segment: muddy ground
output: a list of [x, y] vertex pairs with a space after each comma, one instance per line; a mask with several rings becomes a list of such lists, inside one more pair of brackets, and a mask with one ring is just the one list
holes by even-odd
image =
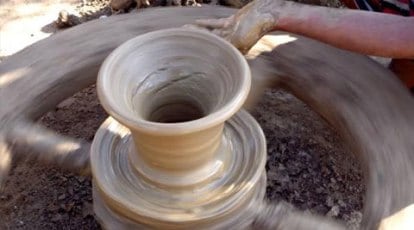
[[[322, 119], [303, 103], [287, 92], [279, 90], [268, 90], [261, 101], [252, 112], [264, 130], [267, 139], [268, 155], [267, 169], [268, 181], [267, 195], [268, 199], [275, 202], [282, 200], [289, 202], [301, 209], [346, 221], [351, 227], [356, 227], [360, 221], [364, 188], [360, 168], [356, 160], [341, 141], [335, 132]], [[77, 175], [60, 169], [31, 162], [15, 162], [13, 169], [4, 190], [0, 192], [0, 229], [100, 229], [92, 211], [91, 178]], [[91, 86], [59, 104], [56, 108], [45, 115], [40, 122], [60, 133], [91, 141], [96, 130], [107, 116], [97, 100], [95, 88]], [[106, 9], [98, 5], [95, 10]]]

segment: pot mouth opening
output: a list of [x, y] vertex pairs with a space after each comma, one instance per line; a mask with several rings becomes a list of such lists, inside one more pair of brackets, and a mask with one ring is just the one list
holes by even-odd
[[207, 115], [200, 106], [195, 103], [188, 101], [172, 101], [156, 107], [151, 111], [147, 120], [151, 122], [160, 123], [180, 123], [187, 122], [200, 119]]
[[162, 30], [148, 33], [132, 39], [123, 44], [113, 51], [104, 62], [99, 72], [97, 84], [98, 95], [102, 105], [108, 113], [121, 123], [129, 128], [147, 133], [171, 135], [188, 133], [208, 128], [224, 122], [240, 109], [246, 99], [251, 85], [250, 72], [247, 62], [239, 51], [222, 38], [204, 31], [184, 28]]

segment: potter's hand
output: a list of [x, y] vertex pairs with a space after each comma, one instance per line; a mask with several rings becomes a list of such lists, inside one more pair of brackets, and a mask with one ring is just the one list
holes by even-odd
[[272, 30], [276, 24], [278, 15], [276, 8], [279, 8], [284, 5], [285, 1], [283, 0], [257, 0], [250, 3], [241, 9], [234, 15], [228, 18], [214, 19], [205, 19], [196, 21], [196, 25], [203, 27], [224, 38], [230, 42], [243, 53], [247, 53], [252, 46], [264, 35]]

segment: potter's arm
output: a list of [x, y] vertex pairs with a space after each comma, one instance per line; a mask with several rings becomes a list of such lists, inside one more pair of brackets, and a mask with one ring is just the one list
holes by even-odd
[[414, 23], [414, 17], [403, 17], [394, 15], [355, 10], [329, 8], [323, 7], [306, 5], [282, 0], [256, 0], [238, 11], [235, 15], [225, 19], [213, 20], [199, 20], [199, 25], [204, 26], [210, 29], [215, 33], [226, 38], [245, 54], [264, 34], [273, 30], [279, 30], [298, 34], [313, 38], [328, 44], [341, 48], [364, 54], [400, 58], [410, 58], [414, 57], [414, 43], [410, 42], [414, 39], [414, 30], [410, 29]]

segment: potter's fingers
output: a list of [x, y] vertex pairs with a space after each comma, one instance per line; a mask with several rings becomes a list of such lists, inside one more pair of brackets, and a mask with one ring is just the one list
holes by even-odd
[[231, 31], [223, 29], [213, 29], [215, 30], [210, 31], [214, 34], [226, 39], [227, 40], [231, 39], [230, 38], [232, 33], [231, 32]]
[[57, 133], [42, 126], [28, 121], [19, 121], [10, 129], [6, 135], [6, 139], [8, 143], [12, 144], [16, 151], [14, 151], [16, 156], [22, 158], [39, 160], [47, 163], [52, 164], [78, 172], [85, 173], [85, 174], [89, 173], [89, 156], [90, 144], [83, 141], [57, 134]]
[[234, 16], [232, 16], [228, 18], [212, 19], [202, 19], [196, 20], [195, 24], [199, 26], [200, 26], [212, 29], [224, 28], [230, 26]]
[[11, 165], [11, 151], [4, 137], [0, 134], [0, 192], [4, 186], [5, 180], [9, 172]]

